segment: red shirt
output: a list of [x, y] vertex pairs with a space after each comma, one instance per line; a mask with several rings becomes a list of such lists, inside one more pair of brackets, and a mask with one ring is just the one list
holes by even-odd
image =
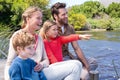
[[63, 61], [62, 49], [62, 45], [66, 43], [71, 42], [77, 40], [79, 40], [80, 39], [78, 34], [71, 34], [73, 35], [65, 36], [59, 36], [53, 39], [52, 39], [49, 41], [45, 39], [44, 38], [44, 43], [47, 55], [51, 64], [57, 62]]

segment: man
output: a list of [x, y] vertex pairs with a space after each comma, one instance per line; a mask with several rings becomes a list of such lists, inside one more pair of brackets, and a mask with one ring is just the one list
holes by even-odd
[[[57, 24], [59, 28], [59, 33], [60, 35], [64, 35], [67, 36], [65, 35], [75, 34], [75, 31], [73, 27], [69, 24], [68, 23], [68, 16], [67, 11], [66, 7], [65, 9], [66, 5], [65, 3], [61, 3], [59, 2], [55, 4], [51, 7], [51, 13], [53, 18]], [[92, 69], [89, 69], [95, 67], [93, 68], [96, 69], [97, 68], [97, 64], [95, 60], [96, 59], [91, 58], [93, 59], [90, 59], [87, 61], [82, 51], [77, 42], [78, 41], [74, 41], [72, 42], [71, 43], [73, 48], [75, 52], [78, 57], [78, 59], [82, 62], [84, 67], [84, 71], [82, 71], [81, 78], [82, 80], [86, 80], [86, 76], [88, 75], [88, 71]], [[69, 52], [68, 48], [68, 44], [65, 44], [63, 47], [63, 55], [64, 57], [69, 56], [70, 56], [70, 58], [74, 59], [74, 56]], [[93, 64], [95, 65], [92, 67], [90, 67], [92, 66], [88, 64]]]

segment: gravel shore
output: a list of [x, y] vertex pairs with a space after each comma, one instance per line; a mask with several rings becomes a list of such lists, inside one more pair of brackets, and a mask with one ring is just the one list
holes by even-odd
[[6, 60], [7, 59], [0, 59], [0, 80], [4, 80], [4, 71]]

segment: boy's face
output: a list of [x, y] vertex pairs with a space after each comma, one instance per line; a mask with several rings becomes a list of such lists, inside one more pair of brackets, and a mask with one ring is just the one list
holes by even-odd
[[25, 47], [24, 49], [20, 47], [18, 49], [19, 56], [24, 59], [25, 59], [29, 58], [33, 56], [35, 52], [35, 44], [31, 44], [31, 45]]

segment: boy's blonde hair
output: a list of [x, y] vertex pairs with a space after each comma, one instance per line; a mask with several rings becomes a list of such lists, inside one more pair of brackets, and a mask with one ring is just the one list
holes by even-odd
[[25, 47], [31, 45], [29, 44], [34, 44], [35, 42], [35, 38], [32, 34], [22, 31], [21, 31], [17, 33], [13, 36], [12, 41], [13, 47], [17, 53], [17, 47], [20, 47], [24, 49]]
[[38, 11], [42, 13], [42, 11], [39, 7], [35, 6], [32, 6], [28, 8], [23, 12], [22, 16], [23, 22], [21, 28], [24, 28], [25, 27], [27, 23], [26, 18], [30, 18], [33, 13]]
[[53, 21], [48, 20], [44, 22], [42, 29], [43, 29], [42, 38], [45, 39], [47, 38], [46, 33], [50, 28], [52, 26], [57, 24]]

